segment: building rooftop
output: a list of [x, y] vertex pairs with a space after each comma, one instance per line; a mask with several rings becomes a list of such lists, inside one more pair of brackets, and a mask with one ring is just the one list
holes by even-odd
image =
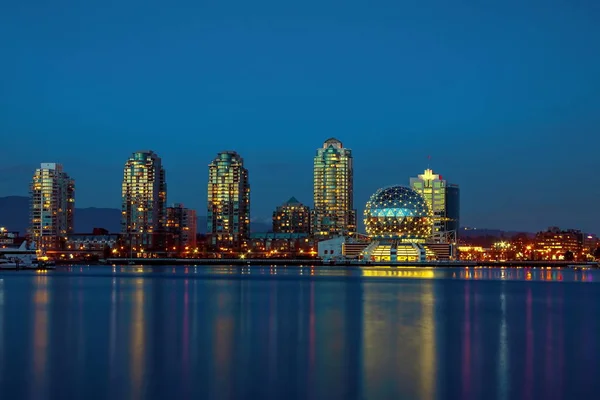
[[333, 146], [337, 148], [342, 148], [343, 146], [342, 142], [337, 139], [332, 137], [332, 138], [327, 139], [324, 143], [323, 147], [326, 148], [330, 146]]
[[297, 200], [293, 195], [288, 201], [283, 204], [286, 205], [302, 205], [302, 203]]

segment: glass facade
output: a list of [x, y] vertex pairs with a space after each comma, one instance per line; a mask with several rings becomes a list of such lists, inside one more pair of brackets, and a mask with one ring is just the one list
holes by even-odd
[[432, 229], [432, 239], [438, 243], [456, 243], [458, 239], [457, 235], [460, 221], [459, 190], [459, 186], [449, 184], [439, 174], [434, 174], [431, 169], [426, 169], [424, 173], [415, 178], [410, 178], [410, 184], [411, 188], [421, 194], [431, 209], [433, 214]]
[[211, 243], [213, 247], [239, 250], [244, 244], [249, 235], [250, 215], [250, 188], [247, 169], [243, 166], [243, 160], [237, 152], [230, 151], [220, 152], [209, 165], [208, 200], [208, 232], [211, 238]]
[[124, 168], [122, 187], [122, 233], [126, 235], [126, 241], [131, 245], [138, 256], [142, 256], [145, 251], [165, 251], [164, 232], [166, 221], [166, 209], [167, 195], [166, 174], [160, 157], [151, 151], [134, 152], [126, 162]]
[[51, 163], [42, 163], [40, 167], [35, 171], [30, 188], [30, 235], [37, 248], [44, 252], [48, 250], [63, 250], [66, 245], [67, 235], [73, 233], [75, 201], [75, 182], [64, 172], [61, 164]]
[[273, 232], [278, 233], [310, 233], [310, 212], [309, 208], [301, 203], [293, 197], [282, 205], [278, 207], [273, 214]]
[[314, 207], [311, 219], [313, 236], [320, 238], [326, 238], [335, 235], [348, 235], [356, 232], [356, 211], [353, 204], [353, 160], [351, 150], [344, 148], [341, 142], [334, 137], [324, 142], [323, 147], [318, 149], [314, 161]]

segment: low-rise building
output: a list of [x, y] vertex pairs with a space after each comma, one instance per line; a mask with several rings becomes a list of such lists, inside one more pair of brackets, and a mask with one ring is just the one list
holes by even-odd
[[80, 233], [68, 234], [67, 237], [64, 250], [47, 251], [47, 255], [51, 258], [56, 259], [73, 259], [77, 260], [84, 259], [105, 259], [112, 256], [116, 256], [119, 251], [118, 245], [120, 242], [120, 234], [111, 234], [104, 230], [99, 230], [95, 229], [93, 233]]
[[263, 233], [251, 233], [248, 246], [248, 255], [251, 257], [280, 257], [284, 258], [305, 257], [315, 256], [316, 254], [313, 241], [309, 237], [309, 233], [286, 233], [267, 232]]
[[585, 258], [584, 251], [584, 235], [581, 231], [572, 229], [566, 230], [562, 230], [557, 227], [550, 227], [547, 231], [539, 232], [535, 235], [534, 244], [535, 258], [539, 260], [566, 260], [570, 259], [577, 260], [581, 260]]

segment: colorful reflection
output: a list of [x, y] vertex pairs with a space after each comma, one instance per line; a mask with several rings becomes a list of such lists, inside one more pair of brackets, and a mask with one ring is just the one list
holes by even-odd
[[146, 349], [145, 302], [144, 278], [137, 278], [134, 282], [134, 289], [132, 297], [132, 315], [130, 344], [131, 354], [131, 371], [132, 393], [132, 398], [141, 398], [143, 391], [143, 378], [145, 373], [144, 360]]
[[32, 387], [37, 388], [38, 394], [47, 387], [47, 364], [49, 325], [49, 312], [48, 305], [49, 301], [48, 278], [46, 275], [39, 275], [35, 277], [35, 289], [33, 293], [33, 352], [33, 374], [34, 382]]
[[378, 269], [374, 270], [370, 269], [362, 269], [362, 276], [367, 277], [401, 278], [433, 279], [435, 276], [433, 269], [395, 269], [384, 269], [386, 270]]

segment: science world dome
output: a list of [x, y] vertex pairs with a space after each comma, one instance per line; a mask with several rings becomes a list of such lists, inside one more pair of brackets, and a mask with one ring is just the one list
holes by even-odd
[[377, 190], [370, 198], [366, 205], [364, 213], [364, 222], [367, 234], [373, 238], [388, 239], [400, 239], [404, 241], [422, 241], [431, 236], [432, 222], [432, 213], [424, 198], [417, 192], [407, 187], [401, 186], [392, 186]]

